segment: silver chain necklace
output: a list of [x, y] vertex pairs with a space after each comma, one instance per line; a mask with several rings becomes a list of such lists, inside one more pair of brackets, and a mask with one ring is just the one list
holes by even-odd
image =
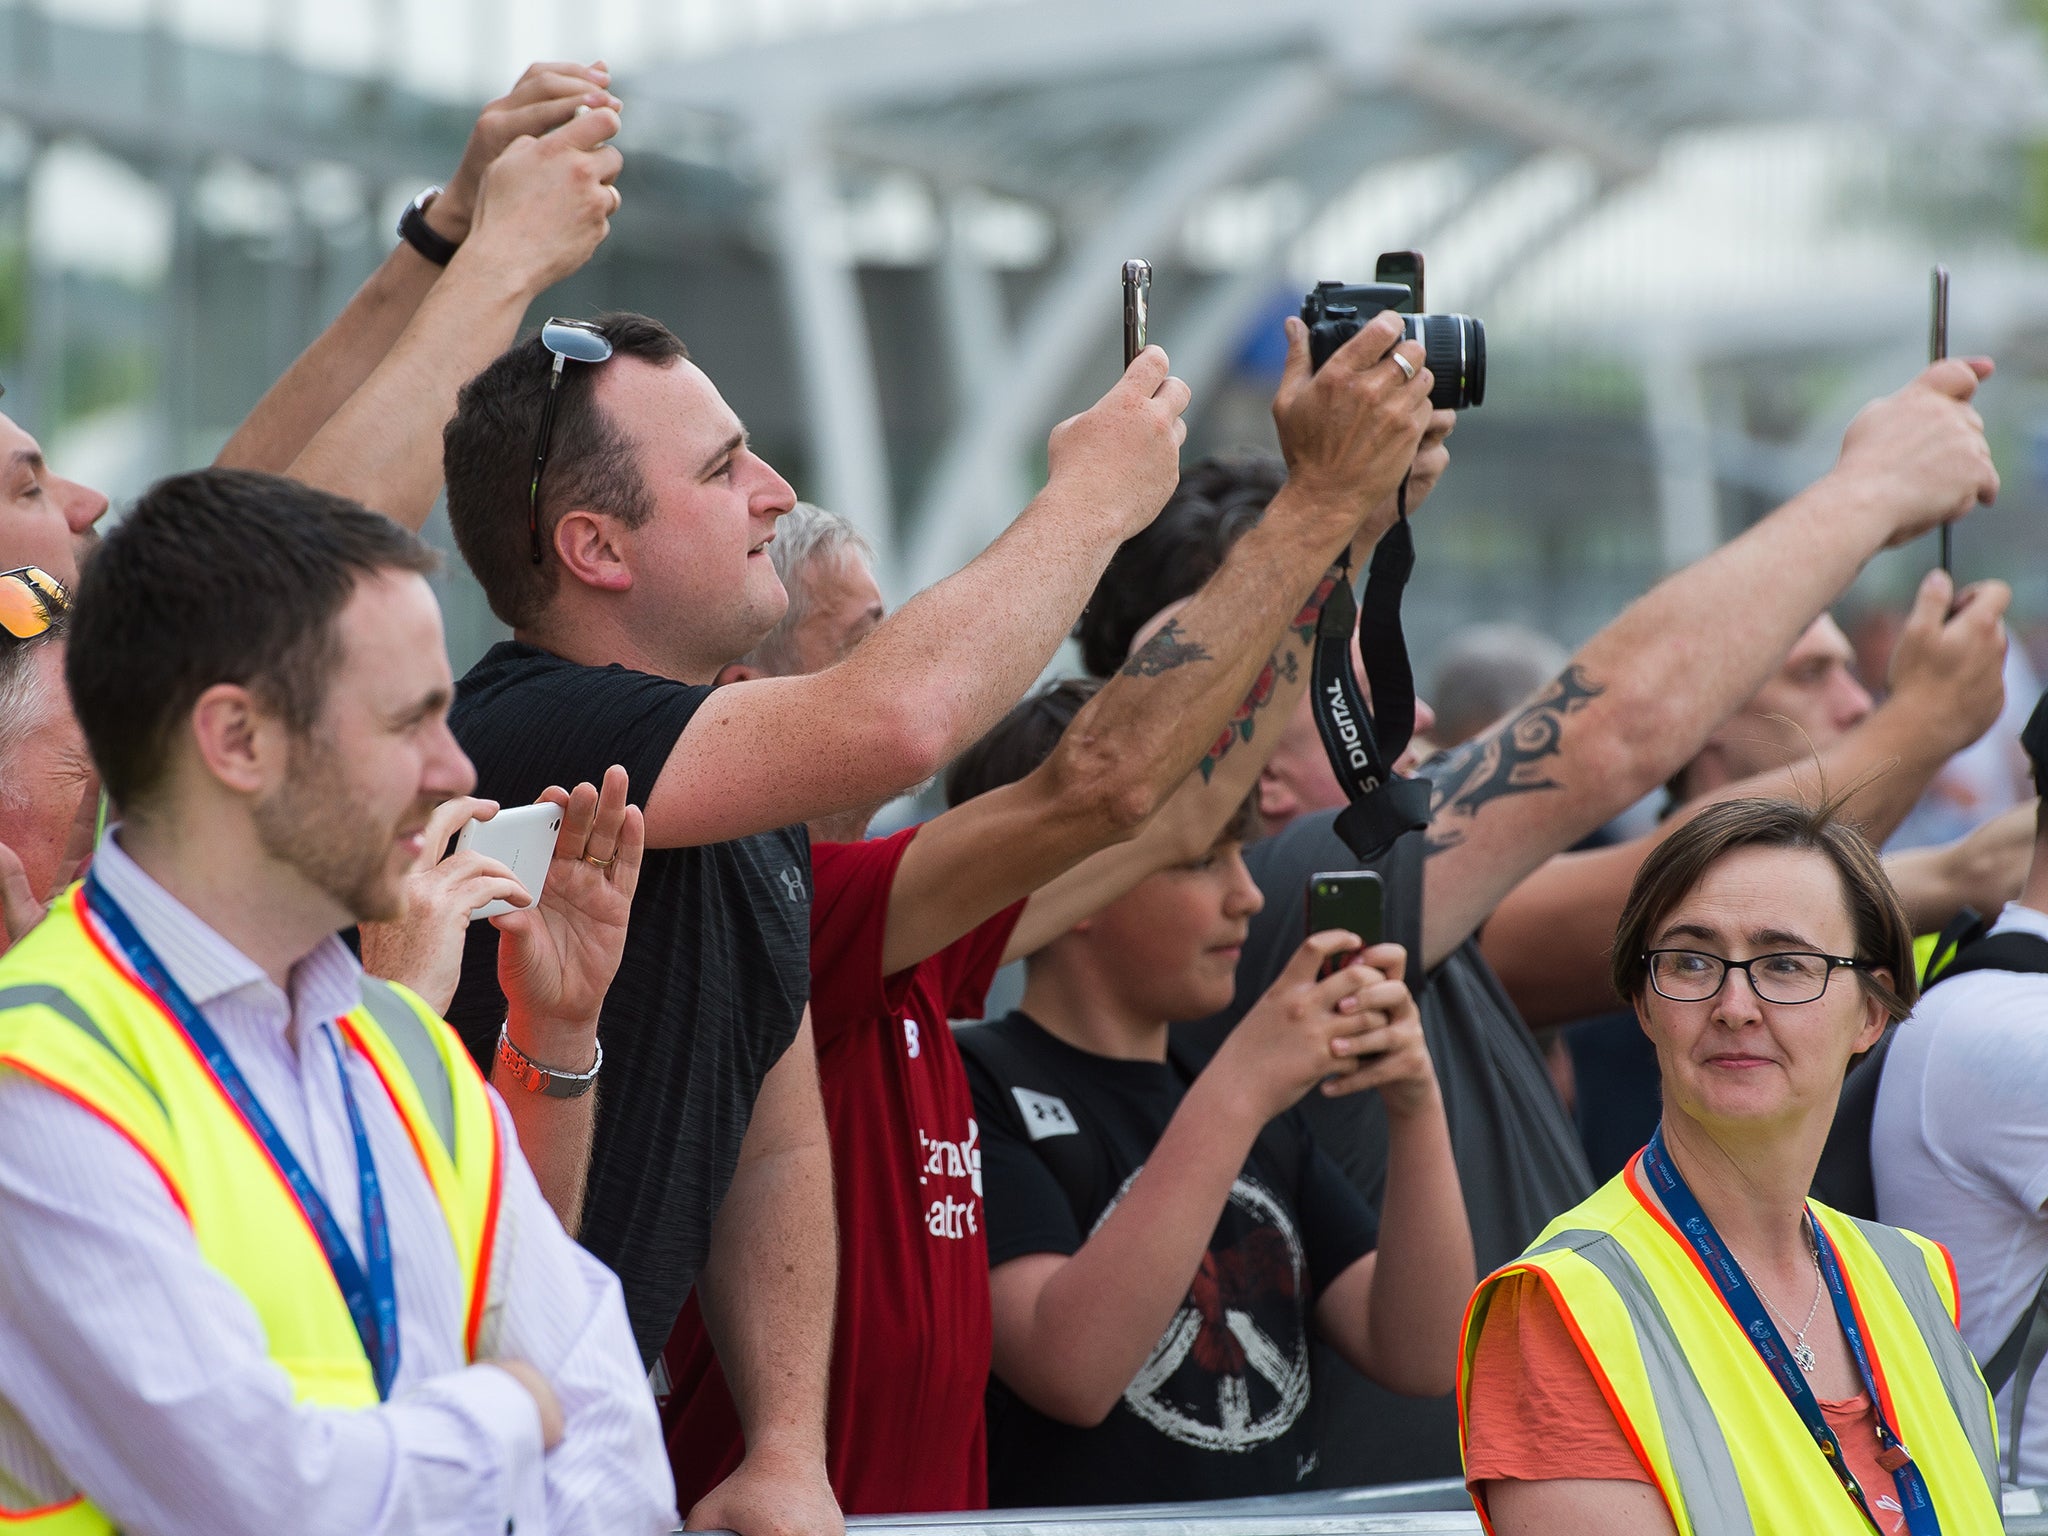
[[[1817, 1358], [1812, 1347], [1805, 1342], [1805, 1335], [1813, 1324], [1824, 1289], [1824, 1279], [1818, 1260], [1817, 1246], [1808, 1230], [1809, 1250], [1816, 1278], [1816, 1288], [1806, 1321], [1796, 1331], [1791, 1352], [1794, 1361], [1804, 1373], [1811, 1375], [1816, 1370]], [[1775, 1306], [1737, 1257], [1737, 1266], [1770, 1312], [1789, 1328], [1789, 1318]]]

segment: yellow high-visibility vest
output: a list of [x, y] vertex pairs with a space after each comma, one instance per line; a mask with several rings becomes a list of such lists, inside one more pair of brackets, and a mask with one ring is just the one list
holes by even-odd
[[[1639, 1155], [1617, 1178], [1547, 1227], [1528, 1251], [1481, 1282], [1467, 1310], [1459, 1380], [1460, 1453], [1466, 1451], [1468, 1385], [1478, 1342], [1495, 1288], [1503, 1277], [1525, 1271], [1541, 1278], [1637, 1457], [1656, 1482], [1681, 1536], [1800, 1536], [1871, 1529], [1700, 1264], [1641, 1181]], [[1869, 1348], [1883, 1406], [1928, 1485], [1944, 1536], [1999, 1536], [2003, 1529], [1991, 1400], [1973, 1358], [1956, 1330], [1956, 1281], [1945, 1249], [1915, 1234], [1852, 1218], [1810, 1202], [1838, 1257]]]
[[[263, 1325], [271, 1358], [289, 1375], [297, 1401], [335, 1407], [371, 1407], [379, 1402], [370, 1363], [320, 1242], [275, 1164], [172, 1015], [103, 941], [76, 885], [54, 905], [48, 917], [0, 960], [0, 1067], [41, 1082], [106, 1122], [149, 1163], [188, 1222], [203, 1257], [245, 1295]], [[337, 1022], [346, 1043], [370, 1062], [408, 1132], [444, 1214], [464, 1281], [462, 1358], [473, 1360], [486, 1321], [505, 1152], [483, 1079], [454, 1031], [415, 995], [366, 976], [362, 1005]], [[10, 1536], [105, 1536], [114, 1526], [81, 1493], [30, 1501], [0, 1477], [0, 1531]]]

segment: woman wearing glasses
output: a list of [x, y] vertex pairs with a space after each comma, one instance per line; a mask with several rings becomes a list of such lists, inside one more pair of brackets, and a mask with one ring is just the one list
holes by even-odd
[[1849, 1061], [1909, 1011], [1916, 992], [1909, 927], [1872, 848], [1832, 810], [1752, 799], [1711, 806], [1671, 835], [1640, 869], [1618, 930], [1612, 975], [1658, 1052], [1665, 1101], [1658, 1133], [1617, 1179], [1551, 1224], [1528, 1252], [1481, 1283], [1468, 1313], [1460, 1375], [1460, 1416], [1468, 1482], [1482, 1518], [1498, 1536], [1540, 1532], [1609, 1533], [1994, 1533], [2002, 1530], [1988, 1394], [1955, 1328], [1956, 1281], [1943, 1249], [1910, 1233], [1850, 1219], [1806, 1199]]

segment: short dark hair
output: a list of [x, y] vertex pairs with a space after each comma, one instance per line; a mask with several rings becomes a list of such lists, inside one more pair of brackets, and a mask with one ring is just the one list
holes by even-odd
[[1118, 548], [1073, 630], [1086, 671], [1099, 678], [1112, 677], [1127, 661], [1135, 635], [1164, 608], [1197, 592], [1220, 567], [1235, 541], [1259, 520], [1286, 480], [1285, 462], [1270, 454], [1244, 452], [1208, 456], [1184, 471], [1176, 489], [1154, 521]]
[[[1775, 799], [1739, 799], [1713, 803], [1688, 819], [1653, 850], [1638, 871], [1618, 925], [1611, 965], [1612, 982], [1623, 999], [1639, 1002], [1649, 984], [1645, 953], [1657, 928], [1723, 859], [1748, 847], [1816, 852], [1829, 860], [1839, 876], [1852, 926], [1858, 979], [1867, 993], [1880, 1001], [1893, 1021], [1907, 1017], [1919, 995], [1913, 930], [1876, 850], [1840, 813], [1844, 795], [1814, 805]], [[1889, 987], [1871, 971], [1882, 968], [1892, 975]]]
[[362, 577], [387, 570], [429, 575], [438, 565], [432, 550], [399, 525], [347, 499], [277, 476], [244, 470], [208, 469], [164, 479], [148, 490], [104, 542], [82, 576], [72, 613], [65, 673], [74, 709], [109, 796], [126, 809], [145, 801], [163, 777], [173, 736], [205, 690], [223, 682], [245, 686], [298, 735], [318, 719], [340, 651], [335, 622]]
[[[541, 616], [555, 591], [560, 570], [551, 558], [534, 565], [527, 531], [532, 458], [550, 386], [553, 358], [535, 332], [499, 356], [459, 391], [456, 411], [444, 429], [444, 463], [449, 519], [459, 549], [499, 619], [517, 629]], [[562, 511], [578, 506], [604, 512], [630, 527], [640, 526], [654, 510], [632, 445], [597, 403], [594, 385], [602, 364], [571, 363], [562, 372], [539, 500], [539, 520], [544, 550]], [[612, 343], [613, 358], [632, 357], [661, 368], [688, 357], [687, 347], [664, 324], [645, 315], [614, 311], [590, 322]]]
[[[945, 773], [944, 788], [950, 808], [990, 791], [1025, 778], [1047, 760], [1084, 705], [1105, 685], [1099, 678], [1066, 678], [1049, 684], [1019, 702], [991, 730], [954, 760]], [[1259, 833], [1255, 790], [1239, 807], [1219, 836], [1219, 841], [1249, 841]]]

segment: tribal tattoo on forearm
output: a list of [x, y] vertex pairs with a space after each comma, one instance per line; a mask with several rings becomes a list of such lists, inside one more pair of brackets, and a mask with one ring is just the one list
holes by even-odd
[[1435, 759], [1423, 769], [1434, 785], [1426, 852], [1432, 855], [1462, 843], [1472, 820], [1488, 803], [1525, 793], [1560, 788], [1549, 761], [1561, 755], [1566, 720], [1606, 690], [1574, 663], [1530, 704], [1499, 729]]

